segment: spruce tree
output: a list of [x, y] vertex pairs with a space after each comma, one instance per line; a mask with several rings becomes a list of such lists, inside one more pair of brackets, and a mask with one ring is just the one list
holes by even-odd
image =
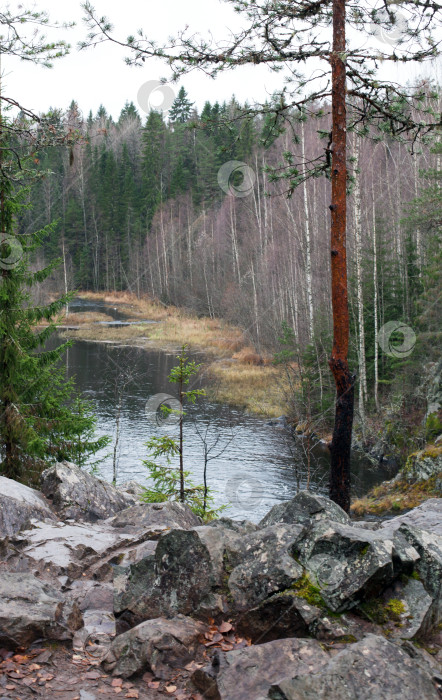
[[1, 374], [0, 393], [0, 468], [2, 475], [28, 483], [37, 483], [39, 473], [47, 464], [66, 459], [82, 465], [88, 455], [93, 454], [107, 444], [107, 438], [93, 438], [95, 419], [90, 413], [88, 405], [76, 397], [73, 382], [66, 380], [61, 360], [70, 343], [65, 343], [54, 349], [46, 349], [49, 339], [57, 329], [53, 320], [69, 300], [65, 296], [45, 306], [36, 306], [32, 304], [30, 291], [46, 279], [60, 262], [56, 260], [42, 270], [31, 271], [32, 254], [41, 246], [44, 236], [50, 232], [51, 227], [29, 235], [15, 236], [14, 219], [20, 208], [23, 192], [14, 195], [11, 184], [4, 179], [0, 183], [1, 210], [0, 217], [1, 230], [0, 337], [0, 370]]
[[[39, 473], [49, 463], [67, 459], [82, 463], [87, 455], [94, 453], [107, 443], [107, 438], [94, 439], [94, 419], [87, 404], [75, 396], [73, 383], [65, 379], [61, 359], [69, 343], [49, 350], [47, 344], [56, 327], [53, 320], [69, 300], [67, 295], [45, 306], [33, 305], [31, 297], [32, 289], [47, 279], [57, 265], [58, 260], [37, 271], [32, 270], [34, 253], [41, 247], [44, 236], [50, 234], [51, 226], [34, 234], [18, 233], [16, 221], [28, 192], [18, 186], [25, 177], [32, 182], [37, 176], [34, 165], [40, 162], [35, 153], [45, 146], [63, 143], [72, 148], [72, 130], [59, 133], [51, 119], [43, 119], [24, 109], [17, 121], [6, 119], [1, 109], [2, 102], [10, 103], [11, 99], [2, 95], [0, 89], [0, 474], [30, 484], [37, 483]], [[52, 59], [65, 55], [69, 48], [65, 41], [48, 43], [41, 31], [49, 22], [48, 15], [19, 7], [16, 14], [7, 8], [0, 16], [0, 48], [2, 56], [13, 55], [32, 62], [50, 67]], [[34, 28], [32, 42], [22, 36], [21, 30], [29, 22]], [[18, 154], [16, 140], [19, 144], [20, 158]]]
[[169, 118], [171, 122], [176, 122], [184, 124], [189, 118], [192, 111], [193, 103], [188, 99], [187, 94], [184, 88], [185, 87], [181, 87], [178, 94], [177, 98], [175, 99], [169, 112]]

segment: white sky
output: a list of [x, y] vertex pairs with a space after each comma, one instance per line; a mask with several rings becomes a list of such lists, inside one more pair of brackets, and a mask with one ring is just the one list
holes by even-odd
[[[128, 99], [137, 105], [137, 93], [142, 84], [168, 75], [167, 68], [161, 61], [147, 60], [142, 69], [126, 66], [122, 58], [128, 53], [114, 44], [108, 43], [79, 53], [76, 47], [77, 42], [85, 38], [86, 28], [82, 21], [83, 14], [79, 1], [69, 2], [65, 0], [36, 0], [36, 10], [47, 10], [52, 20], [75, 21], [78, 26], [67, 32], [59, 32], [54, 36], [65, 38], [72, 46], [71, 55], [55, 62], [51, 70], [4, 57], [2, 65], [4, 93], [12, 96], [25, 106], [38, 112], [45, 111], [50, 107], [67, 108], [72, 99], [76, 100], [85, 117], [91, 109], [94, 114], [102, 103], [115, 119]], [[94, 0], [93, 4], [98, 14], [107, 16], [115, 27], [114, 34], [123, 39], [142, 26], [147, 35], [161, 42], [186, 25], [205, 34], [210, 30], [217, 39], [226, 38], [230, 29], [239, 29], [241, 18], [232, 10], [232, 5], [216, 0]], [[222, 74], [214, 81], [198, 71], [183, 77], [181, 83], [200, 110], [206, 100], [213, 102], [227, 100], [234, 94], [240, 102], [262, 101], [283, 84], [282, 75], [273, 73], [261, 66], [249, 66]], [[401, 83], [418, 75], [430, 75], [434, 68], [408, 65], [406, 69], [392, 65], [383, 76]], [[372, 36], [368, 40], [374, 47], [378, 40]], [[179, 86], [173, 86], [177, 92]]]

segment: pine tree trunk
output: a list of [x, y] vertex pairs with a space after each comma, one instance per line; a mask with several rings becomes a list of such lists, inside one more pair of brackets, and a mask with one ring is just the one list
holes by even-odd
[[333, 347], [329, 364], [334, 377], [337, 391], [334, 428], [331, 446], [330, 498], [348, 512], [350, 505], [350, 458], [354, 400], [354, 388], [348, 365], [349, 320], [346, 258], [346, 194], [347, 178], [346, 155], [346, 69], [343, 59], [346, 47], [345, 38], [345, 0], [333, 0], [333, 50], [331, 58], [332, 70], [332, 152], [332, 172], [331, 176], [332, 188], [331, 219], [331, 259], [333, 330]]

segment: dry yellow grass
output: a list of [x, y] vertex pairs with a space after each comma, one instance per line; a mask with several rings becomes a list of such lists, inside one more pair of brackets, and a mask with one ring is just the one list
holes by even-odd
[[[217, 400], [265, 416], [278, 416], [285, 412], [284, 394], [281, 388], [281, 371], [270, 364], [270, 358], [261, 356], [246, 342], [242, 330], [218, 319], [198, 318], [174, 307], [165, 307], [149, 299], [139, 299], [128, 293], [99, 294], [83, 292], [80, 297], [116, 305], [118, 309], [127, 313], [130, 320], [140, 320], [136, 325], [115, 327], [94, 325], [97, 314], [77, 314], [84, 318], [84, 322], [74, 323], [75, 314], [69, 315], [69, 325], [81, 325], [81, 329], [64, 331], [63, 336], [101, 342], [112, 342], [173, 351], [179, 349], [184, 343], [191, 350], [204, 352], [208, 359], [203, 368], [213, 383], [208, 392]], [[157, 324], [143, 324], [140, 319], [157, 320]], [[87, 323], [88, 316], [92, 322]]]
[[208, 393], [218, 400], [233, 406], [239, 406], [255, 414], [272, 417], [276, 417], [285, 412], [284, 398], [280, 383], [281, 377], [279, 370], [273, 367], [265, 366], [258, 366], [236, 362], [218, 361], [211, 364], [207, 370], [208, 376], [214, 380], [214, 384]]
[[398, 513], [416, 507], [429, 498], [441, 497], [440, 484], [442, 474], [438, 474], [425, 481], [421, 481], [411, 484], [405, 480], [395, 482], [391, 481], [384, 482], [370, 491], [365, 497], [354, 501], [351, 506], [351, 513], [357, 517], [362, 517], [367, 514], [381, 515], [387, 513]]
[[107, 304], [117, 305], [120, 310], [128, 314], [130, 320], [136, 320], [140, 318], [152, 320], [163, 320], [172, 314], [177, 316], [181, 311], [174, 307], [166, 307], [158, 302], [147, 297], [138, 298], [135, 294], [131, 294], [127, 292], [97, 293], [90, 292], [80, 292], [78, 297], [92, 301], [103, 302]]
[[[114, 321], [112, 317], [104, 313], [93, 312], [75, 313], [73, 312], [68, 314], [68, 316], [62, 313], [56, 320], [59, 325], [63, 326], [68, 325], [68, 326], [89, 325], [101, 322], [109, 322]], [[47, 320], [43, 320], [38, 324], [41, 327], [48, 325]]]

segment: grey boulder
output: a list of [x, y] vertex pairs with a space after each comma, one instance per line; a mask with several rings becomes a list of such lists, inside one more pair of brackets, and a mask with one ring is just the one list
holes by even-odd
[[219, 700], [262, 700], [268, 697], [268, 692], [271, 685], [277, 683], [289, 674], [308, 674], [318, 671], [327, 664], [329, 657], [316, 640], [298, 639], [281, 639], [229, 652], [216, 653], [211, 664], [194, 672], [192, 679], [197, 688], [204, 693], [204, 698], [215, 698]]
[[231, 570], [228, 582], [229, 593], [234, 610], [240, 612], [254, 607], [267, 598], [290, 587], [303, 573], [302, 567], [295, 561], [289, 553], [291, 547], [298, 537], [302, 529], [301, 525], [293, 525], [278, 523], [241, 538], [226, 549], [226, 559]]
[[418, 553], [420, 558], [416, 565], [416, 569], [421, 577], [426, 589], [434, 599], [441, 600], [442, 596], [442, 536], [418, 528], [404, 522], [398, 531]]
[[40, 580], [28, 573], [21, 573], [1, 572], [0, 577], [0, 645], [9, 647], [27, 646], [36, 639], [40, 638], [52, 640], [67, 640], [72, 638], [73, 632], [81, 627], [83, 623], [81, 614], [77, 606], [65, 603], [62, 594], [47, 583]]
[[31, 520], [35, 519], [41, 521], [46, 519], [53, 520], [57, 519], [49, 504], [43, 496], [37, 491], [14, 480], [0, 476], [0, 528], [2, 535], [6, 535], [10, 536], [14, 535], [24, 528], [29, 527]]
[[333, 522], [320, 522], [310, 529], [305, 529], [292, 547], [293, 556], [306, 568], [312, 582], [320, 587], [322, 597], [326, 605], [334, 612], [341, 612], [357, 605], [361, 600], [377, 595], [392, 582], [396, 574], [393, 565], [393, 540], [385, 540], [377, 537], [375, 532]]
[[111, 517], [120, 511], [136, 503], [136, 499], [129, 494], [121, 492], [110, 484], [89, 474], [73, 464], [65, 461], [56, 464], [43, 472], [41, 478], [41, 488], [43, 493], [50, 501], [61, 519], [83, 520], [93, 522]]
[[159, 618], [146, 621], [117, 637], [113, 642], [103, 662], [105, 671], [124, 678], [129, 677], [144, 670], [151, 670], [157, 678], [166, 679], [172, 676], [175, 668], [184, 666], [194, 658], [198, 645], [198, 636], [205, 631], [205, 625], [183, 616], [178, 616], [172, 619]]
[[268, 695], [271, 700], [329, 700], [333, 699], [346, 700], [413, 700], [420, 698], [427, 700], [437, 700], [439, 696], [432, 673], [416, 663], [398, 646], [382, 637], [370, 634], [360, 642], [349, 646], [335, 656], [326, 666], [321, 668], [319, 672], [308, 675], [295, 671], [290, 678], [279, 682], [273, 685]]
[[227, 543], [240, 538], [240, 534], [224, 529], [205, 527], [198, 527], [191, 530], [172, 530], [160, 536], [155, 553], [126, 568], [116, 567], [114, 578], [114, 591], [115, 609], [117, 613], [128, 611], [138, 617], [144, 619], [175, 615], [179, 613], [197, 615], [205, 618], [224, 611], [222, 592], [224, 573], [224, 553]]
[[272, 595], [257, 606], [247, 611], [239, 617], [236, 623], [236, 630], [245, 637], [251, 639], [252, 643], [259, 644], [284, 638], [309, 636], [309, 626], [321, 617], [321, 610], [315, 606], [310, 605], [307, 601], [289, 592]]
[[201, 521], [192, 511], [188, 505], [173, 501], [147, 504], [140, 504], [132, 506], [123, 510], [109, 520], [110, 525], [122, 531], [130, 533], [134, 531], [149, 534], [151, 539], [157, 539], [164, 532], [173, 529], [189, 529], [201, 525]]
[[329, 520], [346, 524], [350, 524], [350, 518], [337, 504], [324, 496], [314, 494], [309, 491], [301, 491], [291, 500], [285, 503], [277, 504], [273, 507], [259, 523], [259, 527], [265, 527], [278, 523], [287, 523], [305, 525], [312, 521]]

